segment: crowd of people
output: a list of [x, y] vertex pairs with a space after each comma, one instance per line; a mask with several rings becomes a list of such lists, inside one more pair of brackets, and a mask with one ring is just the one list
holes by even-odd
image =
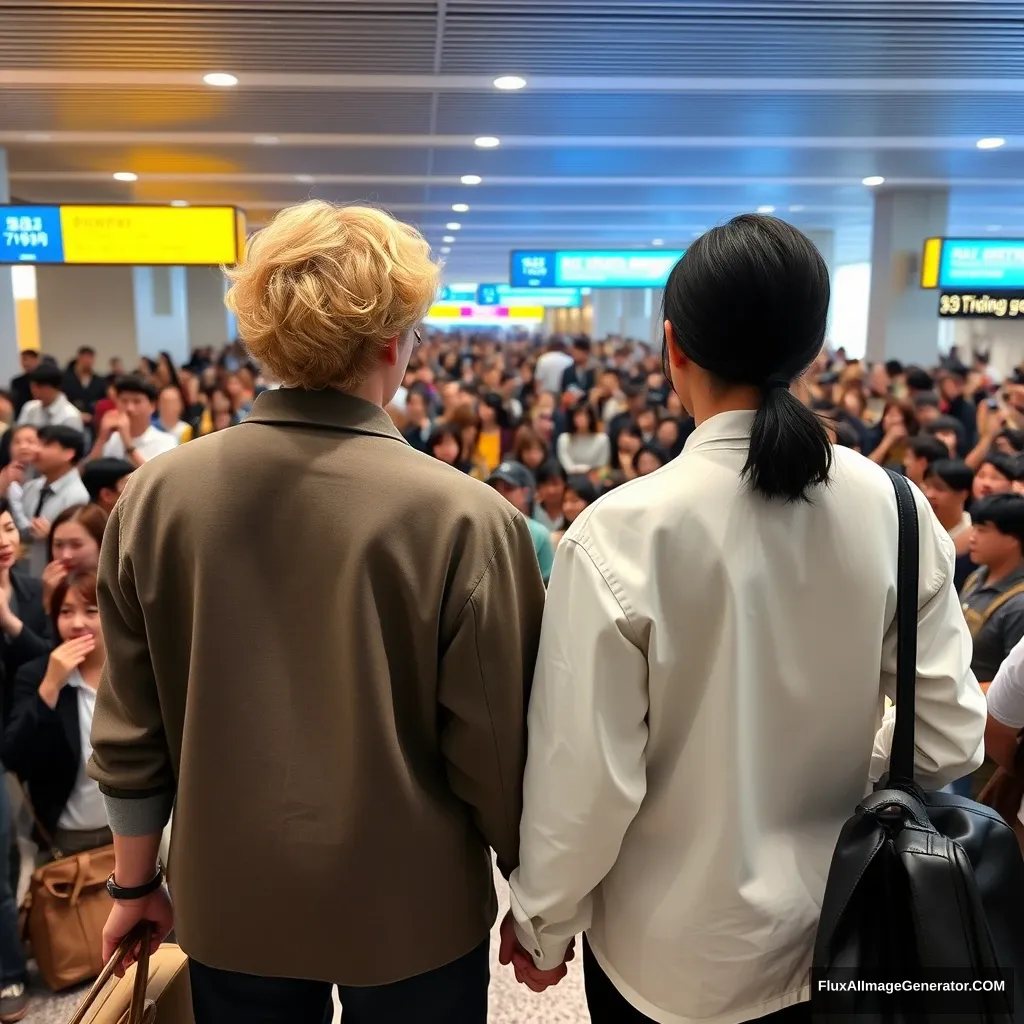
[[[918, 709], [922, 782], [977, 792], [985, 716], [978, 679], [999, 701], [986, 726], [994, 762], [1012, 771], [1024, 702], [1024, 375], [1001, 380], [981, 353], [950, 354], [933, 368], [867, 363], [827, 349], [828, 272], [810, 241], [775, 217], [741, 217], [692, 245], [666, 287], [664, 342], [428, 331], [421, 322], [438, 289], [438, 271], [421, 236], [378, 211], [311, 202], [284, 212], [252, 242], [228, 295], [245, 342], [176, 366], [168, 354], [101, 375], [86, 347], [67, 368], [29, 351], [0, 408], [0, 630], [4, 638], [2, 759], [33, 801], [40, 858], [114, 843], [117, 860], [105, 953], [140, 919], [178, 937], [189, 956], [196, 1021], [324, 1021], [333, 982], [354, 1019], [480, 1023], [486, 1018], [487, 936], [494, 917], [489, 847], [511, 886], [512, 913], [502, 926], [501, 957], [534, 992], [559, 982], [582, 932], [589, 1006], [595, 1023], [678, 1019], [806, 1021], [807, 973], [820, 890], [840, 825], [881, 769], [871, 755], [880, 694], [892, 696], [891, 629], [877, 617], [896, 585], [895, 506], [882, 466], [898, 468], [920, 488], [923, 571], [938, 587], [918, 626], [930, 662]], [[0, 805], [0, 1024], [25, 1014], [25, 962], [18, 942], [7, 797]], [[173, 911], [156, 854], [173, 805], [176, 836]]]

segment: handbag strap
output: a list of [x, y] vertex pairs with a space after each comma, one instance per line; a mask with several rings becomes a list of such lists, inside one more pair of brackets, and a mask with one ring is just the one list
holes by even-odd
[[898, 516], [898, 548], [896, 626], [896, 711], [889, 763], [889, 785], [913, 785], [914, 763], [915, 693], [917, 670], [917, 602], [919, 587], [919, 525], [916, 501], [910, 486], [905, 477], [891, 470], [887, 470], [895, 492]]
[[105, 986], [125, 957], [138, 945], [139, 949], [130, 1007], [126, 1024], [142, 1024], [145, 1010], [145, 999], [148, 982], [152, 927], [149, 922], [140, 922], [124, 938], [99, 975], [68, 1024], [82, 1024], [86, 1015]]

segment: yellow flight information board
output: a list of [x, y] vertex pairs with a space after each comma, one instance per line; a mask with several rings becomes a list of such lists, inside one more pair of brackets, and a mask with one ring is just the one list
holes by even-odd
[[231, 265], [241, 257], [245, 234], [244, 216], [234, 207], [197, 206], [185, 207], [129, 205], [68, 205], [47, 207], [0, 206], [0, 263], [45, 263], [125, 265]]

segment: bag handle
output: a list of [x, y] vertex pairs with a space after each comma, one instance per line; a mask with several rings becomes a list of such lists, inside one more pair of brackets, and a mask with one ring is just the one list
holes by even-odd
[[101, 972], [68, 1024], [81, 1024], [102, 990], [125, 957], [135, 946], [139, 946], [139, 952], [131, 1002], [126, 1024], [143, 1024], [146, 1007], [146, 993], [148, 982], [152, 925], [145, 921], [139, 923], [127, 934]]
[[917, 643], [917, 599], [919, 587], [919, 525], [916, 501], [910, 486], [905, 477], [891, 470], [887, 470], [895, 492], [898, 516], [898, 554], [896, 623], [897, 629], [896, 648], [897, 652], [895, 718], [890, 754], [888, 786], [914, 785], [914, 744]]

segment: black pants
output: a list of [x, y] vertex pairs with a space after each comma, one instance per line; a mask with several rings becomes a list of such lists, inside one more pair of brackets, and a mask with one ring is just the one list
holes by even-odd
[[[589, 945], [584, 937], [584, 963], [586, 996], [592, 1024], [655, 1024], [652, 1020], [631, 1005], [618, 991], [595, 959]], [[757, 1019], [755, 1024], [809, 1024], [811, 1018], [809, 1002], [804, 1002]]]
[[[485, 941], [471, 953], [439, 969], [388, 985], [371, 988], [338, 987], [345, 1024], [486, 1024], [489, 977], [489, 941]], [[195, 1024], [331, 1024], [333, 1009], [330, 983], [261, 977], [213, 969], [193, 960], [189, 962]]]

